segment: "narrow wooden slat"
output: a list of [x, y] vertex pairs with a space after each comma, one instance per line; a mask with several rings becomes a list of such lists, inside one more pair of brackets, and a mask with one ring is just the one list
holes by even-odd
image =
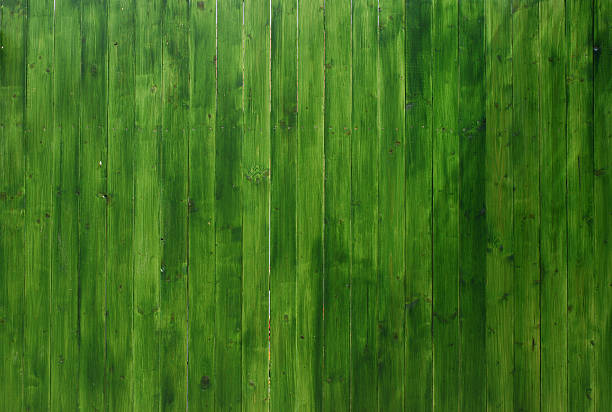
[[594, 202], [593, 206], [594, 216], [593, 222], [595, 247], [594, 248], [595, 257], [594, 264], [596, 284], [595, 311], [594, 339], [595, 363], [597, 370], [593, 391], [596, 410], [603, 410], [612, 404], [612, 393], [609, 389], [612, 385], [612, 350], [612, 280], [612, 189], [612, 118], [611, 114], [612, 100], [612, 5], [609, 1], [595, 0], [593, 55], [594, 77], [593, 81], [594, 99]]
[[134, 358], [134, 410], [160, 410], [160, 305], [161, 260], [160, 255], [161, 224], [160, 219], [160, 142], [162, 134], [161, 123], [161, 72], [162, 46], [159, 40], [161, 35], [161, 0], [136, 3], [134, 11], [134, 120], [135, 124], [133, 140], [134, 218], [133, 244], [134, 262], [133, 342]]
[[485, 177], [486, 135], [486, 105], [484, 21], [484, 1], [459, 1], [459, 110], [458, 114], [459, 154], [459, 314], [460, 340], [459, 393], [459, 409], [467, 411], [486, 411], [486, 374], [481, 373], [485, 368], [486, 314], [485, 310], [486, 250], [487, 246]]
[[242, 259], [243, 241], [242, 188], [244, 183], [243, 166], [241, 160], [243, 135], [242, 114], [243, 77], [242, 58], [242, 0], [231, 0], [218, 3], [218, 47], [216, 148], [215, 192], [216, 242], [216, 341], [215, 350], [216, 408], [223, 411], [240, 409], [242, 400], [241, 363], [241, 321], [243, 257]]
[[[325, 2], [325, 121], [324, 126], [325, 183], [324, 246], [325, 252], [324, 275], [324, 293], [325, 319], [324, 323], [323, 410], [349, 410], [350, 316], [350, 296], [351, 250], [350, 246], [351, 146], [351, 104], [352, 98], [351, 65], [351, 2], [344, 0], [334, 0]], [[303, 106], [302, 95], [321, 85], [311, 84], [305, 75], [316, 68], [302, 51], [311, 47], [320, 50], [320, 46], [299, 36], [299, 106], [309, 111], [317, 102]], [[300, 134], [300, 155], [306, 141], [311, 145], [314, 156], [304, 158], [300, 156], [298, 163], [298, 179], [301, 188], [307, 175], [314, 177], [313, 171], [322, 170], [317, 153], [317, 142], [309, 138], [309, 133]], [[303, 213], [310, 218], [297, 221], [300, 232], [318, 227], [319, 221], [317, 214], [312, 212], [320, 209], [316, 202], [321, 196], [314, 196], [313, 203], [307, 206], [298, 193], [298, 220], [304, 203]], [[302, 255], [317, 254], [316, 250], [310, 252], [315, 244], [306, 244], [298, 237], [300, 267], [302, 262]], [[315, 178], [310, 183], [315, 187], [307, 188], [311, 195], [318, 192], [319, 180]], [[313, 30], [305, 20], [299, 27], [301, 32]], [[307, 122], [299, 122], [301, 131], [312, 126]]]
[[539, 201], [539, 49], [538, 0], [513, 0], [513, 101], [512, 158], [514, 185], [513, 207], [514, 279], [514, 302], [515, 306], [514, 327], [514, 386], [515, 408], [538, 412], [540, 408], [540, 280], [539, 226], [540, 222]]
[[433, 288], [434, 403], [436, 410], [447, 411], [457, 410], [459, 398], [459, 321], [458, 317], [459, 303], [458, 233], [459, 219], [459, 170], [458, 97], [458, 2], [454, 0], [434, 0], [433, 11], [432, 43], [433, 53], [432, 76], [434, 107], [433, 114]]
[[53, 189], [54, 153], [58, 146], [53, 131], [53, 110], [49, 110], [53, 103], [53, 0], [45, 1], [31, 1], [28, 6], [28, 21], [26, 61], [27, 65], [26, 144], [27, 148], [26, 161], [26, 254], [28, 258], [26, 262], [24, 325], [24, 395], [25, 409], [47, 411], [50, 407], [50, 361], [51, 283], [51, 253], [54, 204], [56, 195]]
[[189, 342], [188, 405], [191, 410], [215, 410], [215, 393], [216, 383], [214, 379], [215, 328], [215, 170], [216, 71], [216, 2], [212, 0], [205, 1], [192, 1], [190, 11], [190, 27], [191, 57], [190, 81], [191, 93], [190, 112], [191, 126], [189, 144]]
[[403, 1], [393, 0], [381, 0], [379, 4], [379, 17], [378, 106], [379, 146], [378, 150], [379, 196], [379, 271], [378, 284], [379, 288], [378, 301], [378, 402], [379, 410], [404, 410], [404, 388], [405, 366], [404, 360], [405, 262], [405, 157], [405, 100], [404, 31], [405, 9]]
[[16, 409], [22, 409], [24, 405], [23, 367], [24, 333], [24, 292], [23, 288], [27, 257], [25, 253], [26, 225], [25, 216], [25, 179], [26, 165], [24, 131], [26, 91], [26, 1], [5, 1], [1, 2], [0, 17], [0, 99], [2, 107], [0, 114], [0, 323], [0, 353], [2, 357], [0, 364], [0, 382], [2, 382], [2, 404], [11, 406]]
[[185, 411], [187, 398], [186, 390], [187, 380], [187, 261], [188, 241], [187, 220], [188, 200], [189, 82], [188, 2], [163, 2], [161, 39], [162, 45], [162, 129], [160, 169], [161, 196], [160, 203], [161, 258], [160, 311], [161, 344], [160, 353], [160, 376], [161, 410]]
[[271, 149], [270, 266], [270, 324], [271, 346], [270, 382], [271, 410], [282, 412], [295, 410], [296, 382], [296, 265], [297, 261], [296, 226], [297, 93], [297, 4], [278, 0], [271, 0], [272, 23], [271, 32]]
[[265, 0], [252, 0], [244, 2], [244, 91], [243, 100], [244, 116], [242, 158], [243, 188], [243, 201], [242, 205], [243, 221], [243, 295], [242, 318], [242, 393], [243, 411], [264, 411], [268, 409], [268, 368], [269, 364], [268, 353], [269, 346], [268, 337], [268, 304], [269, 248], [270, 142], [270, 19], [269, 2]]
[[107, 138], [107, 30], [106, 1], [83, 0], [81, 6], [81, 86], [80, 107], [81, 127], [79, 161], [79, 317], [79, 356], [79, 407], [83, 410], [104, 410], [104, 404], [106, 262], [106, 220], [107, 202], [101, 194], [106, 193]]
[[351, 408], [355, 411], [376, 411], [378, 402], [377, 393], [377, 349], [376, 345], [377, 329], [378, 224], [378, 191], [374, 189], [378, 187], [378, 131], [377, 100], [378, 5], [376, 0], [360, 0], [353, 3], [352, 46], [352, 90], [351, 171], [351, 220], [352, 260], [350, 286], [350, 331], [351, 335], [350, 348], [350, 388]]
[[80, 34], [80, 2], [69, 0], [55, 0], [55, 25], [54, 36], [55, 50], [53, 63], [55, 70], [53, 91], [54, 133], [58, 146], [54, 154], [54, 187], [56, 199], [54, 206], [53, 221], [51, 295], [51, 410], [63, 411], [76, 409], [78, 405], [78, 387], [75, 383], [79, 377], [79, 315], [78, 311], [79, 299], [79, 249], [78, 214], [80, 198], [79, 175], [80, 119], [79, 120], [81, 47]]
[[593, 19], [592, 2], [566, 1], [567, 12], [566, 27], [567, 72], [566, 79], [567, 101], [566, 113], [567, 119], [567, 237], [568, 244], [567, 315], [568, 330], [567, 334], [568, 406], [570, 411], [597, 411], [594, 399], [595, 376], [594, 329], [595, 304], [593, 299], [595, 294], [594, 239], [594, 207], [593, 96], [593, 45], [592, 41]]
[[541, 274], [541, 317], [540, 321], [541, 341], [541, 408], [546, 411], [567, 411], [567, 233], [566, 184], [566, 155], [567, 151], [566, 128], [565, 57], [565, 11], [564, 4], [548, 0], [543, 0], [540, 4], [540, 96], [541, 100], [540, 113], [540, 137], [541, 141], [540, 164], [540, 179], [541, 193], [540, 198], [541, 220], [540, 232]]
[[[324, 164], [324, 128], [325, 124], [324, 99], [324, 43], [324, 1], [299, 2], [298, 21], [298, 73], [297, 190], [297, 219], [296, 330], [295, 352], [296, 360], [296, 411], [312, 411], [325, 409], [323, 403], [326, 366], [323, 366], [323, 321], [324, 317], [323, 276], [324, 270], [323, 266]], [[344, 375], [344, 383], [348, 385], [348, 375]], [[346, 357], [349, 348], [345, 345]]]
[[133, 357], [134, 351], [133, 321], [135, 308], [133, 304], [134, 288], [134, 231], [134, 166], [133, 162], [134, 150], [134, 117], [135, 89], [134, 68], [135, 4], [133, 0], [109, 0], [108, 7], [108, 145], [107, 181], [108, 193], [101, 195], [108, 200], [107, 243], [107, 321], [106, 332], [107, 346], [106, 377], [106, 395], [105, 400], [109, 411], [128, 411], [133, 409], [134, 387]]
[[513, 175], [511, 159], [512, 107], [512, 24], [511, 3], [504, 0], [488, 0], [485, 4], [486, 54], [486, 156], [485, 160], [486, 174], [485, 188], [486, 196], [485, 212], [487, 229], [486, 281], [486, 388], [487, 411], [514, 411], [514, 388], [513, 384], [514, 352], [513, 332], [514, 326], [513, 271], [513, 224], [512, 217]]

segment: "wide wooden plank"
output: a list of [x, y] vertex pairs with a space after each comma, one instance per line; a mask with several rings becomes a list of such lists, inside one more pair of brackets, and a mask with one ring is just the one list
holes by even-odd
[[597, 368], [593, 390], [596, 410], [602, 410], [612, 405], [612, 393], [609, 389], [612, 385], [612, 350], [612, 280], [612, 214], [611, 210], [612, 196], [612, 119], [611, 115], [612, 97], [612, 3], [604, 0], [595, 0], [593, 52], [594, 133], [594, 158], [594, 189], [593, 220], [595, 248], [594, 272], [596, 281], [595, 286], [595, 313], [594, 338], [595, 364]]
[[133, 304], [133, 372], [135, 377], [133, 399], [134, 410], [159, 410], [160, 404], [160, 288], [161, 274], [160, 241], [161, 237], [160, 206], [160, 142], [162, 134], [161, 123], [161, 63], [162, 49], [159, 39], [161, 35], [161, 0], [136, 3], [134, 11], [134, 104], [133, 167], [134, 195], [133, 250], [134, 255]]
[[50, 347], [51, 369], [51, 410], [63, 411], [78, 409], [78, 386], [74, 384], [79, 378], [79, 232], [78, 217], [80, 197], [79, 170], [80, 125], [80, 68], [81, 64], [80, 11], [75, 2], [68, 0], [55, 0], [54, 57], [54, 69], [53, 103], [54, 117], [53, 130], [58, 147], [54, 154], [54, 186], [56, 199], [54, 204], [53, 223], [51, 297], [51, 340]]
[[106, 301], [107, 305], [106, 348], [106, 406], [109, 411], [124, 411], [133, 409], [134, 393], [134, 351], [133, 322], [135, 309], [133, 304], [134, 290], [134, 173], [134, 120], [135, 86], [134, 69], [135, 3], [131, 0], [109, 0], [108, 9], [108, 129], [107, 192], [100, 195], [108, 201], [107, 242], [107, 284]]
[[162, 31], [161, 35], [162, 51], [162, 129], [160, 171], [161, 197], [160, 201], [161, 243], [160, 326], [161, 330], [160, 373], [161, 410], [185, 410], [187, 398], [187, 283], [188, 221], [187, 217], [188, 201], [189, 80], [188, 3], [184, 2], [164, 2], [162, 10]]
[[512, 24], [511, 3], [504, 0], [487, 0], [485, 5], [486, 53], [486, 156], [485, 161], [486, 173], [485, 184], [486, 200], [485, 213], [487, 229], [486, 280], [486, 386], [487, 411], [514, 411], [514, 386], [513, 382], [514, 354], [513, 332], [514, 328], [513, 271], [513, 223], [512, 216], [513, 176], [511, 159], [512, 117]]
[[540, 51], [538, 34], [539, 20], [538, 0], [514, 0], [512, 21], [513, 39], [513, 102], [512, 157], [514, 188], [513, 204], [514, 282], [514, 302], [515, 306], [514, 327], [514, 340], [515, 344], [514, 361], [515, 408], [533, 411], [540, 410], [540, 262], [539, 243], [540, 206], [539, 197], [539, 61]]
[[381, 0], [379, 4], [378, 116], [379, 136], [378, 140], [379, 206], [379, 220], [378, 329], [378, 398], [379, 410], [404, 410], [404, 388], [405, 366], [404, 360], [405, 262], [405, 144], [405, 100], [404, 31], [405, 9], [403, 1], [393, 0]]
[[268, 333], [269, 317], [268, 313], [269, 249], [270, 144], [270, 17], [269, 2], [261, 0], [253, 0], [244, 2], [244, 94], [243, 99], [244, 113], [242, 159], [243, 179], [243, 295], [242, 318], [242, 393], [243, 411], [260, 411], [268, 409], [269, 348]]
[[566, 111], [567, 121], [567, 229], [568, 253], [567, 330], [568, 406], [569, 411], [597, 411], [594, 396], [595, 380], [594, 327], [595, 306], [594, 299], [595, 290], [594, 253], [594, 230], [593, 226], [594, 208], [593, 95], [593, 42], [592, 38], [593, 22], [593, 11], [591, 2], [571, 1], [566, 2], [567, 17], [566, 30], [567, 72], [566, 79], [567, 101]]
[[377, 335], [378, 219], [378, 191], [373, 189], [378, 187], [378, 125], [377, 98], [378, 74], [377, 70], [378, 34], [378, 5], [376, 0], [361, 0], [353, 2], [352, 49], [352, 120], [350, 161], [351, 165], [351, 251], [352, 257], [350, 287], [350, 331], [351, 335], [350, 348], [350, 394], [352, 410], [376, 411], [378, 402], [377, 384], [378, 380], [376, 339]]
[[541, 221], [540, 225], [541, 281], [541, 313], [540, 322], [541, 344], [541, 405], [543, 410], [552, 411], [567, 410], [567, 230], [566, 187], [566, 156], [567, 150], [566, 127], [565, 58], [565, 6], [554, 1], [544, 0], [540, 2], [540, 100], [540, 184], [541, 190], [540, 199]]
[[271, 347], [270, 382], [271, 410], [282, 412], [295, 410], [296, 382], [296, 279], [297, 247], [296, 241], [297, 121], [297, 5], [279, 0], [271, 0], [272, 21], [271, 30], [271, 192], [270, 221], [270, 331]]
[[79, 315], [79, 348], [79, 407], [83, 410], [104, 410], [105, 332], [106, 266], [106, 246], [107, 200], [99, 194], [106, 193], [107, 139], [107, 20], [105, 1], [83, 0], [81, 4], [81, 88], [80, 105], [81, 127], [79, 159]]
[[2, 357], [0, 364], [0, 382], [2, 382], [2, 403], [21, 410], [24, 405], [23, 357], [24, 341], [24, 292], [23, 287], [26, 268], [25, 241], [26, 232], [25, 217], [25, 180], [26, 164], [24, 131], [26, 92], [26, 2], [4, 0], [1, 5], [0, 18], [0, 99], [2, 107], [0, 114], [0, 322], [0, 353]]
[[190, 112], [191, 126], [189, 144], [189, 341], [188, 406], [196, 410], [214, 410], [215, 391], [216, 385], [214, 378], [215, 327], [215, 148], [216, 90], [216, 1], [192, 1], [190, 12], [190, 83], [191, 91]]
[[484, 20], [485, 6], [482, 1], [459, 1], [459, 107], [458, 116], [459, 150], [459, 314], [460, 340], [459, 391], [459, 409], [467, 411], [486, 411], [486, 374], [481, 373], [485, 368], [486, 318], [485, 301], [487, 232], [486, 223], [485, 163], [486, 149], [486, 104]]
[[243, 260], [242, 254], [243, 242], [242, 187], [244, 183], [243, 166], [241, 159], [243, 135], [242, 112], [243, 79], [242, 60], [242, 0], [230, 0], [218, 4], [217, 48], [218, 46], [217, 87], [216, 159], [215, 180], [216, 256], [216, 317], [215, 321], [217, 342], [215, 349], [216, 408], [223, 411], [240, 409], [242, 400], [241, 339]]
[[433, 113], [433, 291], [434, 403], [436, 410], [450, 411], [457, 410], [459, 403], [459, 348], [460, 344], [458, 310], [459, 300], [459, 273], [458, 260], [459, 240], [458, 236], [459, 220], [459, 171], [458, 100], [458, 47], [454, 47], [458, 42], [458, 2], [454, 0], [434, 0], [433, 7], [432, 42], [433, 53], [432, 76], [434, 106]]
[[[27, 43], [26, 59], [27, 64], [26, 141], [27, 146], [26, 161], [26, 235], [25, 250], [27, 255], [25, 279], [24, 336], [24, 395], [25, 409], [47, 411], [50, 407], [50, 359], [51, 285], [51, 274], [52, 216], [54, 209], [55, 194], [53, 189], [54, 153], [58, 148], [53, 131], [53, 110], [49, 110], [53, 103], [53, 78], [54, 74], [53, 57], [53, 1], [31, 2], [28, 8]], [[6, 17], [3, 15], [3, 28]]]
[[[351, 114], [352, 110], [351, 53], [351, 2], [344, 0], [325, 1], [325, 94], [324, 132], [325, 178], [324, 247], [325, 251], [324, 280], [324, 304], [325, 308], [324, 341], [323, 410], [349, 410], [350, 346], [350, 297], [351, 251], [350, 243], [351, 165], [349, 161], [351, 154]], [[301, 116], [298, 121], [300, 128], [300, 144], [300, 156], [298, 160], [298, 180], [308, 198], [298, 195], [298, 226], [301, 234], [310, 228], [314, 231], [321, 224], [315, 211], [320, 209], [321, 197], [316, 195], [321, 182], [312, 171], [322, 169], [317, 146], [322, 144], [309, 137], [308, 128], [316, 122], [302, 121]], [[304, 56], [303, 50], [320, 49], [320, 45], [299, 36], [299, 106], [309, 110], [318, 103], [308, 101], [305, 106], [301, 97], [313, 89], [321, 89], [320, 84], [312, 84], [306, 76], [317, 69], [318, 65], [312, 65], [308, 55]], [[302, 265], [302, 255], [316, 254], [316, 244], [305, 243], [299, 235], [298, 240], [300, 270]], [[320, 27], [313, 28], [307, 20], [299, 23], [300, 33], [307, 31], [320, 31]], [[304, 158], [301, 151], [307, 142], [311, 148], [312, 155]], [[306, 176], [310, 176], [312, 180], [305, 182]], [[310, 242], [319, 240], [315, 235]], [[315, 267], [307, 272], [317, 272]], [[306, 198], [313, 203], [306, 204]], [[302, 215], [309, 216], [305, 220]], [[297, 277], [302, 275], [301, 269]]]

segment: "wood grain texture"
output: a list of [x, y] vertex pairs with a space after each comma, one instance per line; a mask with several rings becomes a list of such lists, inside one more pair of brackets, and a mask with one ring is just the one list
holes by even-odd
[[[324, 267], [324, 298], [325, 318], [324, 323], [323, 410], [349, 410], [350, 358], [350, 286], [351, 264], [350, 232], [351, 224], [350, 210], [351, 182], [351, 103], [352, 99], [351, 62], [351, 31], [351, 2], [344, 0], [325, 1], [325, 137], [325, 211], [324, 248], [325, 252]], [[316, 47], [313, 42], [300, 42], [299, 91], [307, 92], [312, 86], [304, 74], [308, 71], [306, 56], [300, 52], [305, 48]], [[299, 158], [298, 163], [298, 177], [300, 182], [322, 156], [316, 145], [321, 146], [321, 141], [309, 144], [314, 148], [312, 160]], [[319, 196], [314, 198], [312, 206], [302, 212], [309, 219], [303, 219], [305, 229], [309, 226], [318, 226], [317, 216], [307, 210], [318, 206]], [[303, 245], [298, 238], [299, 254], [305, 254], [317, 244]], [[301, 149], [307, 138], [307, 133], [302, 133], [299, 140]], [[322, 179], [312, 181], [314, 187], [320, 186]], [[307, 111], [318, 103], [314, 102], [304, 107]], [[308, 122], [300, 123], [300, 129], [309, 127]], [[298, 206], [302, 197], [298, 195]], [[298, 93], [299, 98], [304, 94]]]
[[242, 209], [243, 217], [243, 251], [242, 358], [242, 411], [258, 411], [267, 410], [269, 403], [268, 385], [269, 349], [268, 335], [269, 245], [270, 157], [270, 20], [268, 3], [263, 1], [244, 2], [244, 16], [243, 39], [244, 44], [243, 135], [242, 157], [243, 197]]
[[2, 396], [2, 403], [22, 409], [24, 405], [24, 315], [23, 308], [25, 296], [23, 288], [27, 261], [25, 252], [26, 232], [25, 196], [26, 150], [24, 130], [26, 95], [26, 26], [27, 10], [25, 2], [15, 1], [3, 1], [0, 19], [0, 96], [3, 108], [0, 118], [0, 317], [2, 324], [0, 331], [0, 352], [2, 356], [0, 363], [0, 380], [4, 388]]
[[371, 189], [378, 186], [378, 111], [377, 107], [378, 81], [377, 61], [378, 55], [378, 16], [377, 1], [353, 1], [352, 50], [352, 121], [350, 157], [351, 161], [351, 233], [352, 251], [350, 289], [350, 389], [351, 407], [356, 411], [368, 411], [377, 410], [378, 400], [378, 383], [377, 365], [378, 361], [377, 342], [378, 326], [377, 317], [378, 281], [378, 191]]
[[133, 398], [134, 410], [159, 410], [161, 401], [160, 384], [161, 369], [160, 358], [161, 339], [160, 330], [161, 295], [161, 257], [160, 253], [161, 235], [160, 204], [161, 185], [160, 180], [160, 144], [163, 133], [161, 125], [162, 105], [162, 45], [158, 40], [161, 34], [161, 1], [150, 1], [145, 4], [137, 3], [134, 12], [135, 29], [134, 34], [134, 154], [133, 162], [134, 196], [134, 213], [133, 250], [134, 254], [133, 327], [133, 364], [135, 380]]
[[296, 316], [297, 226], [296, 204], [297, 187], [297, 4], [274, 0], [271, 3], [272, 26], [271, 31], [271, 148], [270, 267], [270, 386], [271, 390], [270, 411], [296, 411], [297, 378], [296, 361]]
[[[52, 2], [31, 2], [27, 10], [28, 14], [26, 64], [26, 107], [25, 114], [26, 128], [25, 141], [27, 146], [26, 161], [26, 253], [31, 257], [27, 260], [25, 273], [24, 344], [24, 409], [46, 411], [50, 409], [50, 374], [51, 280], [52, 223], [51, 217], [54, 212], [55, 193], [53, 180], [55, 160], [53, 154], [57, 148], [53, 128], [53, 110], [48, 110], [53, 104], [54, 49], [53, 44], [53, 21]], [[4, 3], [2, 20], [3, 34], [6, 21], [6, 3]]]
[[215, 196], [215, 189], [216, 75], [216, 42], [211, 40], [216, 38], [216, 6], [214, 0], [201, 3], [191, 2], [190, 15], [190, 54], [199, 56], [198, 60], [190, 58], [190, 86], [191, 90], [190, 111], [189, 168], [189, 336], [188, 406], [194, 409], [215, 410], [215, 392], [214, 365], [216, 340], [215, 335]]
[[432, 69], [433, 98], [435, 102], [433, 112], [433, 285], [433, 325], [434, 405], [436, 409], [451, 411], [459, 409], [459, 347], [460, 343], [458, 311], [459, 307], [459, 269], [458, 265], [459, 237], [459, 140], [458, 51], [458, 2], [451, 0], [434, 0], [433, 9], [432, 46], [433, 50]]

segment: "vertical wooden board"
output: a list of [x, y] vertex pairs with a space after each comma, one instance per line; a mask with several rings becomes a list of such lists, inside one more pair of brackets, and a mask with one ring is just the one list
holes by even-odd
[[79, 407], [83, 410], [104, 410], [104, 403], [105, 334], [106, 252], [106, 220], [107, 201], [99, 194], [106, 193], [107, 129], [107, 36], [106, 1], [83, 0], [81, 8], [81, 88], [80, 105], [81, 127], [79, 159], [79, 317], [79, 356]]
[[214, 379], [215, 329], [215, 202], [214, 194], [215, 180], [215, 130], [216, 108], [216, 0], [192, 1], [190, 11], [190, 28], [191, 56], [190, 83], [191, 91], [190, 112], [191, 126], [189, 144], [189, 337], [188, 405], [190, 409], [201, 410], [215, 410], [215, 393], [216, 383]]
[[160, 392], [160, 290], [161, 270], [160, 247], [161, 230], [160, 225], [160, 142], [162, 134], [161, 123], [161, 72], [162, 64], [161, 23], [161, 0], [136, 3], [134, 11], [134, 125], [134, 150], [133, 154], [134, 204], [133, 254], [134, 258], [133, 311], [133, 373], [135, 377], [133, 389], [134, 410], [159, 410], [161, 397]]
[[540, 231], [541, 235], [540, 247], [541, 259], [541, 318], [540, 322], [541, 344], [541, 405], [543, 410], [552, 411], [567, 410], [567, 230], [566, 189], [566, 153], [567, 149], [566, 128], [565, 61], [565, 9], [563, 4], [549, 0], [542, 0], [540, 4], [540, 96], [541, 100], [540, 115], [540, 135], [541, 143], [540, 162], [541, 166], [540, 175], [541, 195], [540, 199], [541, 221]]
[[539, 49], [538, 0], [513, 0], [513, 100], [512, 159], [514, 184], [513, 213], [514, 229], [513, 233], [514, 253], [514, 297], [515, 309], [514, 326], [515, 358], [514, 362], [515, 408], [533, 411], [540, 410], [540, 281], [539, 226], [540, 222], [539, 203]]
[[612, 385], [612, 354], [610, 350], [612, 343], [612, 216], [611, 208], [612, 200], [612, 119], [611, 115], [612, 97], [612, 5], [609, 1], [596, 0], [595, 15], [593, 58], [594, 86], [594, 207], [594, 223], [595, 258], [594, 262], [595, 274], [595, 328], [594, 344], [596, 372], [595, 377], [594, 398], [596, 409], [602, 410], [612, 404], [612, 394], [609, 389]]
[[406, 115], [406, 310], [406, 366], [412, 371], [406, 374], [405, 389], [405, 411], [433, 411], [432, 306], [432, 141], [432, 0], [424, 1], [407, 1], [406, 6], [406, 99], [405, 103]]
[[241, 159], [243, 135], [242, 126], [243, 69], [242, 54], [242, 0], [231, 0], [218, 3], [218, 47], [216, 141], [215, 199], [216, 235], [216, 318], [215, 322], [217, 343], [215, 347], [215, 394], [216, 408], [223, 411], [241, 409], [242, 398], [241, 361], [242, 352], [241, 343], [242, 312], [243, 232], [242, 200], [243, 170]]
[[379, 147], [378, 151], [379, 183], [378, 189], [379, 199], [379, 273], [378, 284], [379, 288], [378, 305], [378, 405], [380, 410], [404, 410], [404, 387], [405, 365], [404, 361], [405, 259], [405, 155], [404, 126], [405, 128], [404, 33], [405, 9], [403, 1], [391, 0], [381, 0], [379, 4], [379, 18], [378, 103]]
[[433, 51], [432, 76], [434, 108], [433, 113], [433, 287], [434, 403], [436, 410], [447, 411], [457, 410], [459, 398], [459, 330], [458, 313], [459, 297], [458, 238], [459, 216], [459, 185], [458, 90], [458, 0], [434, 0], [433, 11], [432, 44]]
[[[323, 366], [323, 320], [324, 316], [323, 277], [324, 270], [323, 266], [324, 166], [324, 132], [325, 120], [324, 105], [325, 75], [324, 70], [325, 28], [324, 24], [325, 12], [323, 0], [310, 2], [299, 2], [298, 21], [298, 79], [297, 184], [297, 259], [296, 304], [296, 401], [295, 410], [311, 411], [325, 409], [323, 402], [326, 366]], [[346, 370], [344, 376], [330, 376], [334, 381], [340, 379], [344, 385], [348, 385], [348, 378]], [[348, 358], [348, 340], [344, 348]], [[347, 323], [344, 327], [348, 328], [348, 318], [344, 318]]]
[[[324, 265], [324, 305], [326, 310], [324, 325], [323, 410], [348, 410], [350, 393], [350, 296], [351, 252], [350, 244], [351, 144], [352, 85], [351, 78], [351, 2], [344, 0], [327, 0], [325, 4], [325, 41], [324, 146], [325, 170], [324, 239], [325, 258]], [[298, 267], [302, 269], [302, 255], [317, 254], [316, 245], [310, 242], [305, 243], [302, 234], [310, 228], [315, 232], [319, 225], [316, 212], [320, 209], [319, 179], [306, 180], [306, 176], [315, 177], [323, 167], [317, 152], [321, 143], [309, 137], [308, 128], [312, 126], [300, 114], [298, 121], [300, 128], [299, 142], [298, 177], [299, 187], [307, 189], [298, 193]], [[321, 88], [320, 84], [310, 84], [307, 75], [318, 68], [302, 50], [321, 49], [319, 45], [301, 35], [299, 39], [298, 100], [300, 109], [311, 110], [318, 102], [309, 102], [305, 105], [301, 97], [316, 88]], [[300, 12], [300, 34], [321, 28], [311, 26], [308, 21], [302, 21]], [[306, 272], [298, 271], [298, 286], [302, 275], [311, 276], [312, 272], [317, 273], [317, 268], [308, 268]], [[311, 152], [302, 157], [304, 146]], [[305, 203], [312, 198], [313, 204]]]
[[496, 411], [514, 411], [514, 388], [513, 384], [514, 352], [513, 332], [514, 328], [513, 271], [513, 225], [512, 216], [513, 178], [511, 158], [512, 108], [512, 24], [511, 3], [504, 0], [488, 0], [485, 4], [486, 56], [486, 152], [485, 156], [486, 178], [485, 182], [486, 202], [485, 211], [487, 230], [486, 281], [486, 388], [487, 410]]
[[135, 309], [133, 305], [134, 287], [134, 248], [134, 171], [133, 167], [134, 145], [134, 31], [135, 23], [134, 14], [135, 4], [133, 0], [109, 0], [108, 9], [108, 143], [107, 183], [108, 193], [101, 195], [108, 201], [107, 242], [107, 279], [106, 308], [107, 318], [106, 337], [107, 341], [106, 378], [106, 406], [109, 411], [121, 411], [132, 410], [134, 381], [133, 366], [133, 321]]
[[377, 326], [378, 224], [378, 173], [378, 137], [377, 96], [378, 6], [377, 0], [360, 0], [353, 3], [352, 46], [352, 120], [350, 161], [351, 167], [351, 242], [352, 254], [350, 288], [350, 389], [351, 409], [357, 411], [376, 411], [378, 402], [377, 393], [377, 351], [376, 346]]
[[1, 5], [0, 14], [0, 98], [2, 105], [0, 116], [0, 351], [2, 357], [0, 364], [0, 380], [3, 386], [2, 403], [19, 409], [23, 409], [23, 381], [24, 315], [23, 311], [24, 299], [23, 285], [26, 267], [25, 242], [25, 155], [24, 132], [26, 53], [26, 3], [19, 1], [8, 1], [4, 0]]
[[182, 410], [186, 409], [187, 393], [187, 305], [188, 199], [189, 85], [189, 36], [188, 1], [179, 2], [163, 2], [162, 17], [162, 129], [160, 172], [161, 192], [161, 244], [160, 325], [161, 331], [160, 370], [161, 410]]
[[243, 102], [244, 116], [242, 157], [243, 195], [242, 211], [243, 215], [243, 282], [242, 333], [242, 411], [262, 411], [268, 409], [268, 348], [268, 304], [269, 248], [268, 237], [269, 233], [270, 157], [270, 17], [269, 2], [262, 0], [245, 1], [243, 34], [244, 48], [244, 88]]
[[80, 35], [80, 3], [69, 0], [57, 0], [55, 4], [54, 57], [54, 66], [55, 70], [53, 91], [54, 129], [55, 140], [59, 145], [58, 150], [54, 152], [54, 187], [56, 199], [54, 207], [53, 220], [51, 306], [51, 410], [63, 411], [76, 409], [78, 405], [78, 392], [76, 383], [79, 376], [79, 315], [78, 310], [79, 272], [79, 255], [78, 212], [80, 199], [79, 170], [80, 123], [79, 119], [81, 46]]
[[[25, 249], [26, 257], [24, 324], [24, 405], [26, 410], [47, 411], [50, 407], [50, 361], [51, 283], [51, 242], [55, 239], [52, 234], [52, 216], [54, 212], [55, 192], [53, 183], [54, 163], [54, 153], [58, 147], [53, 131], [53, 110], [48, 109], [53, 106], [53, 26], [53, 0], [45, 1], [30, 1], [27, 12], [28, 16], [26, 70], [27, 81], [26, 122], [26, 220], [26, 234]], [[6, 16], [2, 16], [3, 26], [5, 21]]]
[[486, 374], [481, 373], [485, 368], [485, 312], [486, 251], [487, 245], [485, 180], [486, 132], [486, 86], [485, 82], [484, 1], [459, 1], [459, 109], [458, 113], [459, 157], [459, 298], [460, 357], [459, 374], [459, 410], [482, 411], [486, 410]]
[[595, 380], [595, 367], [594, 349], [591, 343], [593, 336], [594, 297], [595, 289], [593, 221], [594, 215], [594, 202], [593, 113], [593, 50], [592, 35], [593, 11], [591, 2], [566, 1], [567, 13], [566, 27], [567, 69], [566, 83], [567, 97], [567, 229], [568, 253], [567, 306], [568, 340], [567, 344], [568, 400], [570, 411], [596, 411], [593, 391]]
[[271, 148], [270, 265], [270, 333], [271, 344], [270, 384], [271, 410], [283, 412], [296, 410], [295, 398], [297, 389], [296, 384], [296, 266], [297, 261], [296, 226], [297, 95], [297, 3], [278, 0], [271, 0]]

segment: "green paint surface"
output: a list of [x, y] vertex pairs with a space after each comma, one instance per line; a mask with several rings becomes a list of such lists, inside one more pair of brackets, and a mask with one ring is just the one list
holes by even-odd
[[280, 0], [55, 0], [0, 0], [0, 398], [7, 411], [577, 411], [603, 411], [611, 405], [612, 365], [612, 5], [607, 0], [379, 0], [284, 1]]

